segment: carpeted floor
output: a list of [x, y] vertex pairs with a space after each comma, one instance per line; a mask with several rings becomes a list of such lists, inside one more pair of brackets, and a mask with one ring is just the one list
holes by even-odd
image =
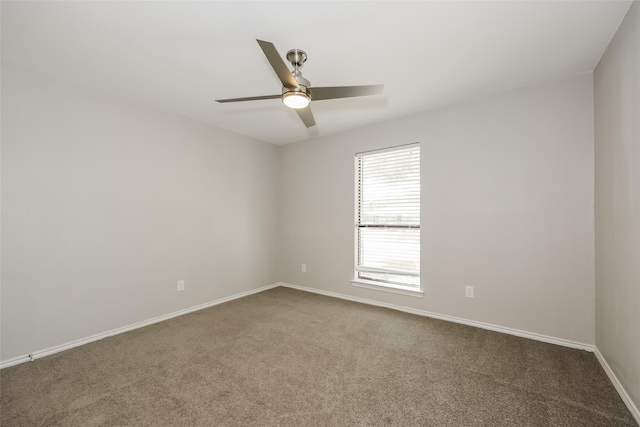
[[352, 426], [637, 426], [598, 362], [591, 353], [465, 326], [283, 288], [277, 288], [10, 368], [1, 371], [1, 427], [28, 426]]

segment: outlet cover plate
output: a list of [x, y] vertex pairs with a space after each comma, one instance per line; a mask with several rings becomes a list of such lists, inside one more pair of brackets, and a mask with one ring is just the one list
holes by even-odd
[[470, 298], [474, 298], [474, 286], [466, 286], [465, 289], [465, 297]]

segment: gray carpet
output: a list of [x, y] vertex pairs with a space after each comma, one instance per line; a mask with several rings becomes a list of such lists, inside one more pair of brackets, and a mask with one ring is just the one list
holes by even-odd
[[593, 354], [475, 328], [283, 288], [277, 288], [20, 365], [1, 370], [1, 427], [24, 426], [384, 426], [637, 426]]

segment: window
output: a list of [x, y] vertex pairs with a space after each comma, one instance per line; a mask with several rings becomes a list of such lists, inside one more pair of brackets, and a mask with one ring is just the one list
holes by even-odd
[[357, 179], [356, 234], [356, 270], [354, 284], [363, 283], [410, 291], [420, 291], [420, 150], [419, 143], [386, 149], [356, 154]]

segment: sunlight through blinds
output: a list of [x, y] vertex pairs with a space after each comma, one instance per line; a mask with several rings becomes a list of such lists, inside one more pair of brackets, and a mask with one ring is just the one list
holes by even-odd
[[358, 278], [420, 289], [420, 148], [417, 143], [392, 149], [357, 154], [358, 183], [357, 216], [357, 238], [358, 242], [356, 271]]

